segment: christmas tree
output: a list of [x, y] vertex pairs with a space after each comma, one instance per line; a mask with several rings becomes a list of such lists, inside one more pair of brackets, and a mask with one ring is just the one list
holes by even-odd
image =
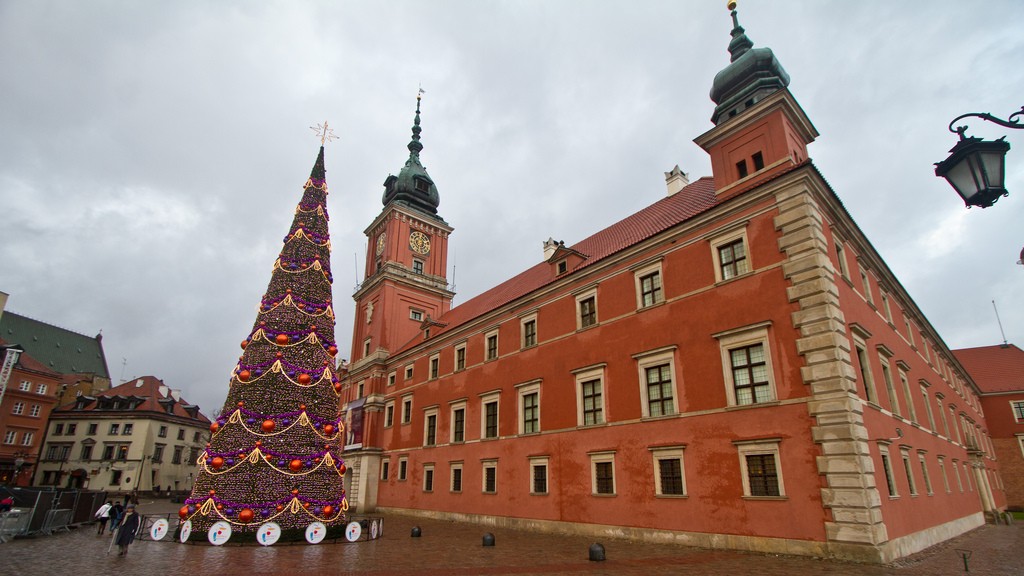
[[[272, 275], [249, 336], [241, 343], [243, 353], [233, 371], [229, 390], [222, 412], [211, 426], [211, 440], [197, 462], [198, 474], [192, 493], [178, 513], [194, 535], [205, 539], [208, 530], [218, 521], [226, 521], [234, 532], [254, 533], [266, 522], [275, 522], [282, 531], [306, 528], [319, 521], [327, 528], [344, 524], [347, 505], [342, 481], [346, 468], [341, 457], [344, 436], [340, 420], [339, 383], [334, 364], [337, 348], [334, 339], [335, 320], [332, 307], [332, 284], [323, 145], [318, 156], [278, 258], [273, 264]], [[326, 125], [322, 125], [322, 142], [331, 137]]]

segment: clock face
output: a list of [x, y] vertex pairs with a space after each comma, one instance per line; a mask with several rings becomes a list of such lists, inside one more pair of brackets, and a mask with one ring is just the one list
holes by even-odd
[[384, 251], [386, 240], [386, 233], [382, 233], [377, 237], [376, 248], [376, 254], [379, 255]]
[[418, 231], [411, 232], [409, 243], [411, 249], [415, 252], [421, 254], [428, 254], [430, 250], [430, 240], [428, 236]]

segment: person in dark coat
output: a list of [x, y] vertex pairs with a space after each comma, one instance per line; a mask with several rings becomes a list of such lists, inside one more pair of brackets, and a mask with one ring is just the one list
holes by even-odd
[[121, 503], [122, 502], [115, 502], [109, 512], [110, 522], [110, 530], [112, 531], [116, 529], [124, 516], [125, 510]]
[[118, 555], [123, 557], [127, 555], [129, 545], [133, 542], [135, 536], [139, 529], [141, 519], [140, 515], [136, 512], [135, 505], [130, 503], [125, 510], [125, 515], [122, 520], [118, 530], [115, 542], [119, 547], [119, 551]]

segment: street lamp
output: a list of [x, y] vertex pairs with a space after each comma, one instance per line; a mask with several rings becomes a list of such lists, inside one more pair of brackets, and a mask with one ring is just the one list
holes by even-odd
[[1009, 128], [1024, 129], [1019, 119], [1024, 113], [1024, 105], [1020, 110], [1009, 116], [1006, 121], [986, 113], [970, 113], [959, 116], [951, 121], [948, 130], [959, 135], [959, 141], [951, 150], [948, 158], [935, 164], [935, 175], [945, 178], [959, 194], [967, 207], [976, 206], [984, 208], [991, 206], [1002, 196], [1007, 196], [1008, 192], [1005, 187], [1005, 154], [1011, 147], [1004, 137], [995, 141], [986, 141], [980, 138], [965, 137], [967, 126], [953, 127], [956, 122], [967, 117], [977, 117]]

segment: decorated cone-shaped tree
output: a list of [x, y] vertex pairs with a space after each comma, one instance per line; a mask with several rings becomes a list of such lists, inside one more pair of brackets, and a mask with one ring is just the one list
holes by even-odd
[[[344, 436], [340, 420], [339, 383], [333, 360], [338, 351], [334, 339], [335, 320], [332, 307], [332, 284], [323, 145], [318, 156], [278, 258], [273, 265], [272, 276], [250, 333], [241, 344], [243, 353], [233, 371], [229, 391], [220, 417], [211, 426], [211, 441], [197, 462], [199, 472], [191, 495], [179, 512], [182, 519], [191, 521], [191, 532], [202, 538], [217, 521], [229, 522], [233, 532], [255, 532], [266, 522], [275, 522], [282, 530], [303, 529], [318, 521], [326, 528], [344, 524], [347, 505], [342, 481], [346, 469], [341, 457]], [[329, 133], [324, 125], [324, 140]]]

